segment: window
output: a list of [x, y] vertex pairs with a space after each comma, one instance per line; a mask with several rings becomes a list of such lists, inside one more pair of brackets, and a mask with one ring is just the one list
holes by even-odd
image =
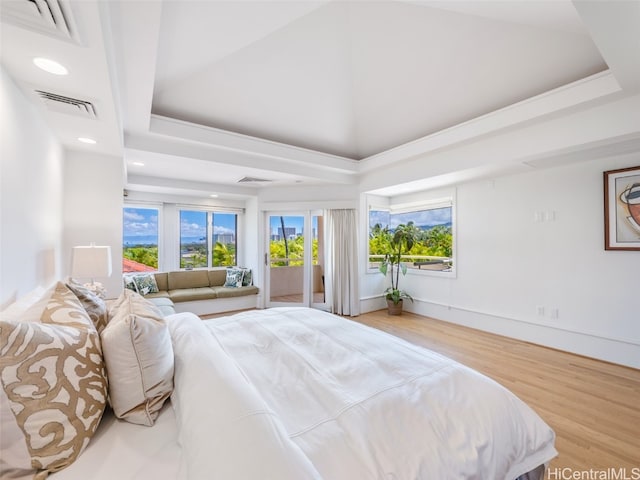
[[154, 271], [158, 270], [158, 256], [159, 234], [158, 224], [159, 212], [157, 208], [141, 207], [125, 207], [123, 210], [123, 272], [131, 272]]
[[209, 246], [208, 237], [208, 225], [207, 212], [201, 211], [188, 211], [182, 210], [180, 213], [180, 268], [190, 268], [208, 267]]
[[194, 268], [237, 265], [237, 214], [206, 211], [180, 210], [180, 268]]
[[451, 271], [453, 263], [453, 209], [451, 199], [441, 201], [426, 203], [416, 206], [402, 208], [393, 206], [387, 209], [377, 208], [371, 208], [369, 212], [369, 248], [368, 267], [377, 269], [381, 260], [389, 250], [391, 238], [396, 227], [401, 224], [407, 225], [411, 221], [420, 231], [419, 241], [414, 245], [409, 254], [403, 256], [403, 261], [408, 269], [444, 271]]

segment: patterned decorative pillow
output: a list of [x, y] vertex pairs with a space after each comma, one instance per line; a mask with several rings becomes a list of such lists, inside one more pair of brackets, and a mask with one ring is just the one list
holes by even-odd
[[127, 289], [137, 292], [137, 288], [135, 284], [134, 279], [135, 274], [123, 274], [123, 280], [124, 288]]
[[242, 286], [248, 286], [253, 285], [252, 272], [252, 270], [248, 268], [243, 268], [243, 271]]
[[238, 287], [242, 286], [243, 274], [244, 273], [242, 268], [234, 267], [228, 267], [226, 273], [226, 278], [224, 286], [227, 287]]
[[74, 282], [66, 284], [67, 286], [76, 296], [81, 303], [99, 333], [105, 328], [108, 322], [108, 310], [104, 300], [87, 288]]
[[102, 346], [109, 379], [109, 400], [116, 416], [129, 422], [149, 426], [153, 425], [165, 400], [170, 396], [173, 390], [174, 357], [170, 335], [161, 313], [156, 306], [135, 292], [125, 290], [110, 309], [111, 320], [101, 334]]
[[45, 294], [46, 303], [39, 302], [31, 308], [40, 310], [40, 321], [0, 322], [0, 417], [3, 421], [1, 438], [2, 454], [0, 469], [9, 477], [23, 475], [46, 477], [47, 473], [57, 471], [71, 464], [87, 446], [99, 423], [106, 405], [107, 383], [98, 333], [78, 299], [63, 283], [59, 282]]
[[137, 293], [141, 295], [146, 295], [152, 293], [157, 293], [159, 290], [155, 278], [154, 274], [139, 274], [132, 277], [135, 285]]

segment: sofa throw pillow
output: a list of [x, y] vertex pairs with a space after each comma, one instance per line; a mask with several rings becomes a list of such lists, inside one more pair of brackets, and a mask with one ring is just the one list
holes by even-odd
[[108, 310], [105, 301], [90, 290], [82, 285], [72, 282], [71, 282], [66, 285], [75, 295], [81, 303], [89, 317], [99, 333], [106, 327], [108, 320]]
[[137, 288], [134, 279], [135, 274], [132, 274], [126, 273], [124, 274], [123, 275], [123, 284], [125, 289], [131, 290], [135, 292], [137, 292]]
[[243, 274], [243, 269], [236, 267], [228, 267], [226, 273], [226, 278], [224, 286], [227, 287], [238, 287], [242, 286]]
[[141, 295], [147, 295], [151, 293], [157, 293], [159, 290], [155, 278], [154, 274], [139, 274], [132, 277], [135, 285], [137, 293]]
[[45, 293], [46, 305], [39, 302], [32, 307], [40, 311], [40, 321], [0, 322], [0, 417], [3, 421], [1, 470], [9, 476], [26, 475], [44, 477], [50, 472], [58, 471], [72, 463], [85, 449], [96, 430], [106, 406], [107, 385], [99, 337], [95, 328], [76, 296], [62, 282]]
[[243, 271], [242, 286], [249, 286], [253, 285], [252, 274], [252, 273], [251, 269], [247, 268], [243, 268]]
[[170, 335], [161, 313], [155, 305], [134, 292], [125, 289], [110, 311], [110, 321], [101, 334], [102, 345], [109, 381], [109, 400], [116, 416], [131, 423], [152, 426], [155, 421], [163, 404], [173, 391], [174, 358]]

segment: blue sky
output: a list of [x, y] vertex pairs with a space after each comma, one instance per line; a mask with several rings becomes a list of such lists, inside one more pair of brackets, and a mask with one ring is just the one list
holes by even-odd
[[158, 234], [158, 212], [156, 209], [134, 208], [123, 208], [123, 231], [125, 237], [138, 236], [149, 236]]
[[[200, 211], [181, 211], [180, 216], [180, 225], [182, 237], [206, 237], [206, 232], [207, 216], [206, 212]], [[235, 234], [235, 214], [214, 213], [214, 217], [213, 234]]]
[[[125, 237], [142, 236], [158, 236], [158, 210], [147, 208], [130, 208], [128, 207], [123, 209], [123, 233]], [[184, 236], [191, 237], [206, 236], [206, 212], [198, 211], [181, 211], [181, 230]], [[214, 213], [214, 234], [235, 233], [235, 214]]]

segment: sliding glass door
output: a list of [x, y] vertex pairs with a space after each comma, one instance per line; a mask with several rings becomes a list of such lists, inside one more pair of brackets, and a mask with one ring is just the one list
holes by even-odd
[[311, 306], [322, 308], [325, 302], [324, 289], [324, 267], [323, 216], [318, 212], [287, 213], [268, 212], [266, 216], [268, 243], [265, 256], [267, 300], [267, 307], [282, 306]]

